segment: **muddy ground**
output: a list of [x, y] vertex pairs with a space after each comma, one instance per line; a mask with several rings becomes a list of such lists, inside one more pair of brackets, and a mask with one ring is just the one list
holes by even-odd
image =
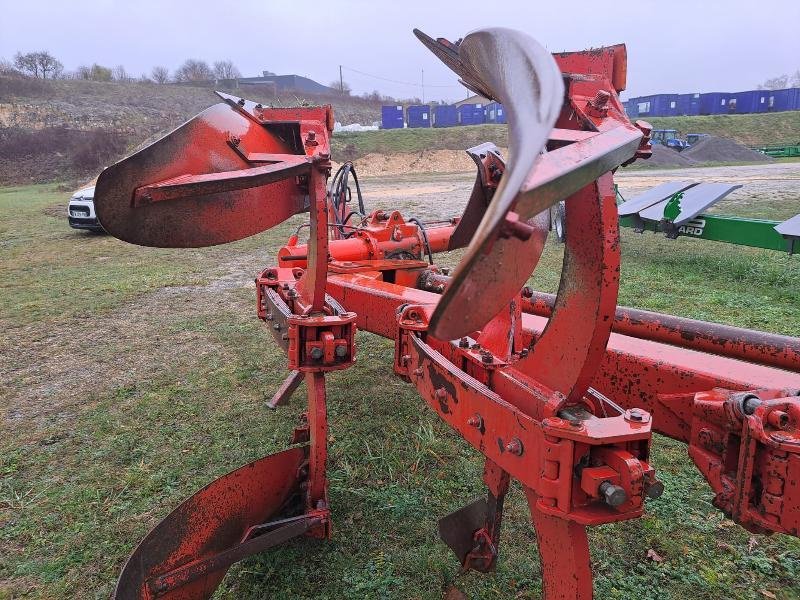
[[[623, 197], [629, 199], [650, 188], [667, 181], [685, 181], [739, 183], [744, 186], [727, 197], [715, 208], [715, 212], [745, 214], [766, 219], [781, 220], [800, 212], [800, 162], [785, 162], [754, 165], [706, 167], [689, 169], [631, 170], [620, 169], [614, 177]], [[375, 177], [366, 179], [362, 187], [368, 207], [397, 206], [415, 216], [432, 219], [456, 216], [461, 212], [474, 182], [474, 173], [437, 173], [433, 174]], [[472, 161], [465, 155], [468, 166]], [[775, 210], [778, 205], [782, 206], [781, 210]]]

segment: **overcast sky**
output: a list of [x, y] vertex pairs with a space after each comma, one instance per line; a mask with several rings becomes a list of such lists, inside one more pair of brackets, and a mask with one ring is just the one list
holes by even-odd
[[[763, 79], [800, 70], [800, 0], [571, 0], [461, 1], [273, 0], [0, 0], [0, 58], [11, 59], [17, 51], [50, 50], [70, 71], [83, 64], [124, 65], [131, 75], [149, 73], [154, 64], [176, 69], [186, 57], [208, 60], [231, 59], [245, 76], [259, 75], [264, 69], [280, 74], [300, 73], [325, 84], [338, 79], [338, 65], [344, 65], [344, 78], [357, 93], [375, 90], [398, 97], [422, 96], [420, 83], [424, 69], [425, 99], [461, 99], [467, 95], [454, 76], [419, 43], [410, 31], [416, 26], [434, 37], [442, 36], [453, 40], [480, 26], [508, 26], [526, 31], [552, 51], [577, 50], [621, 42], [628, 44], [628, 90], [624, 97], [664, 92], [738, 91], [755, 88]], [[360, 74], [353, 70], [402, 83], [391, 82]]]

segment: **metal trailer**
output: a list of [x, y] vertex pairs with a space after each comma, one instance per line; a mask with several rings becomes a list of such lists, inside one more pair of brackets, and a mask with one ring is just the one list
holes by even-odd
[[636, 118], [639, 116], [636, 103], [633, 99], [622, 102], [623, 108], [626, 114], [630, 118]]
[[[328, 374], [354, 366], [358, 328], [393, 341], [386, 366], [420, 394], [423, 410], [431, 410], [484, 459], [482, 496], [439, 520], [439, 534], [456, 555], [459, 570], [493, 571], [499, 558], [504, 501], [513, 478], [527, 502], [539, 552], [543, 600], [593, 598], [593, 582], [588, 527], [641, 518], [666, 488], [649, 459], [655, 431], [681, 442], [713, 493], [713, 505], [751, 532], [799, 535], [800, 523], [800, 339], [617, 306], [621, 265], [614, 173], [619, 166], [651, 155], [647, 122], [633, 123], [621, 112], [617, 94], [626, 86], [626, 50], [624, 45], [553, 55], [524, 33], [495, 28], [473, 31], [457, 43], [414, 33], [475, 92], [504, 102], [516, 119], [508, 125], [509, 165], [489, 143], [469, 149], [478, 172], [462, 217], [424, 223], [392, 209], [366, 211], [355, 176], [358, 210], [348, 199], [352, 163], [343, 163], [331, 180], [332, 107], [267, 108], [231, 95], [158, 141], [103, 171], [96, 185], [97, 216], [109, 233], [127, 242], [153, 247], [196, 248], [231, 242], [266, 231], [304, 212], [310, 218], [256, 277], [256, 311], [286, 358], [287, 378], [268, 406], [281, 406], [304, 381], [305, 402], [287, 450], [262, 457], [215, 480], [178, 506], [145, 537], [122, 569], [113, 599], [197, 600], [210, 598], [233, 563], [301, 536], [322, 542], [336, 535], [329, 486], [344, 485], [328, 478]], [[525, 285], [541, 257], [547, 235], [546, 210], [563, 200], [572, 235], [567, 237], [558, 295], [548, 299]], [[433, 253], [465, 248], [451, 277], [434, 264]], [[375, 389], [367, 399], [337, 393], [337, 402], [384, 402], [387, 391]], [[298, 575], [296, 596], [309, 595], [308, 582]]]
[[700, 93], [700, 115], [727, 114], [727, 107], [728, 101], [732, 94], [727, 92], [712, 92], [708, 93]]
[[485, 123], [503, 124], [507, 123], [505, 112], [503, 105], [497, 102], [491, 102], [485, 106]]
[[477, 103], [475, 104], [465, 104], [458, 107], [458, 119], [460, 125], [475, 125], [484, 123], [485, 116], [482, 104]]
[[450, 127], [458, 125], [458, 111], [456, 106], [452, 105], [436, 105], [433, 109], [433, 127]]
[[403, 107], [400, 105], [384, 105], [381, 109], [382, 122], [381, 129], [400, 129], [404, 128], [405, 122], [404, 123]]
[[679, 94], [678, 99], [679, 115], [695, 116], [700, 114], [700, 93], [691, 93], [689, 94]]
[[632, 98], [623, 103], [627, 114], [636, 117], [692, 116], [697, 115], [732, 114], [742, 114], [796, 110], [800, 110], [800, 87], [781, 90], [753, 90], [737, 92], [721, 92], [678, 94], [657, 94]]
[[431, 127], [431, 109], [429, 105], [410, 105], [407, 109], [407, 123], [409, 128], [426, 128]]

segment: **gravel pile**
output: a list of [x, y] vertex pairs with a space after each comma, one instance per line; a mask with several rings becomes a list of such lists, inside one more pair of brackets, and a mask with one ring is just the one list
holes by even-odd
[[753, 150], [730, 139], [712, 136], [708, 136], [703, 138], [691, 147], [683, 152], [682, 156], [695, 162], [753, 162], [772, 161], [772, 158]]
[[[686, 167], [695, 166], [695, 161], [686, 157], [686, 152], [680, 153], [672, 149], [660, 144], [652, 144], [652, 156], [648, 159], [642, 162], [641, 166], [650, 168], [665, 167]], [[635, 163], [638, 166], [639, 161]]]

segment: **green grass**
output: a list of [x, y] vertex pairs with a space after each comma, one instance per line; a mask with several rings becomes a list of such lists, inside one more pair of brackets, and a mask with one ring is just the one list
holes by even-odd
[[477, 125], [479, 126], [425, 129], [395, 129], [361, 132], [336, 132], [332, 139], [332, 155], [339, 160], [353, 160], [370, 153], [391, 154], [445, 149], [462, 150], [484, 142], [490, 141], [501, 147], [507, 146], [507, 125]]
[[708, 133], [716, 136], [729, 138], [748, 146], [796, 143], [800, 142], [800, 111], [789, 111], [780, 113], [758, 114], [663, 117], [642, 117], [657, 129], [677, 129], [681, 138], [685, 138], [687, 133]]
[[[182, 499], [218, 475], [285, 446], [302, 408], [301, 392], [289, 407], [270, 413], [263, 403], [284, 377], [285, 359], [256, 318], [250, 289], [220, 289], [211, 305], [199, 297], [182, 311], [153, 299], [152, 290], [177, 285], [201, 285], [220, 276], [220, 264], [252, 261], [266, 265], [291, 228], [286, 227], [229, 246], [197, 251], [164, 251], [127, 246], [112, 239], [72, 232], [46, 209], [64, 198], [52, 186], [0, 189], [0, 206], [6, 216], [0, 236], [2, 255], [2, 328], [26, 327], [39, 336], [60, 330], [77, 336], [109, 314], [124, 314], [138, 306], [152, 307], [151, 328], [141, 329], [154, 352], [184, 335], [192, 335], [194, 352], [167, 357], [154, 372], [133, 373], [125, 385], [108, 385], [100, 375], [85, 393], [82, 407], [25, 422], [4, 420], [0, 446], [0, 598], [108, 598], [123, 562], [138, 540]], [[495, 574], [458, 576], [455, 562], [436, 534], [436, 519], [481, 495], [481, 459], [425, 406], [413, 389], [391, 374], [392, 342], [360, 332], [357, 366], [329, 377], [330, 441], [330, 489], [335, 531], [330, 543], [302, 539], [234, 566], [218, 594], [219, 598], [439, 598], [453, 582], [470, 598], [538, 598], [541, 592], [534, 539], [522, 493], [516, 486], [509, 497], [499, 567]], [[782, 599], [800, 598], [800, 544], [795, 537], [751, 535], [722, 516], [710, 505], [711, 493], [679, 443], [656, 436], [652, 461], [668, 489], [641, 520], [595, 528], [590, 532], [598, 598], [674, 599], [763, 598], [762, 589]], [[674, 241], [624, 231], [621, 303], [800, 336], [800, 261], [797, 257], [686, 239]], [[540, 289], [555, 290], [562, 249], [550, 242], [533, 280]], [[125, 349], [112, 337], [98, 350], [109, 369], [122, 369], [113, 356]], [[24, 394], [2, 373], [1, 413]], [[661, 564], [645, 559], [649, 548], [666, 558]], [[57, 406], [61, 398], [54, 394], [46, 402]], [[54, 349], [64, 340], [51, 339]]]

